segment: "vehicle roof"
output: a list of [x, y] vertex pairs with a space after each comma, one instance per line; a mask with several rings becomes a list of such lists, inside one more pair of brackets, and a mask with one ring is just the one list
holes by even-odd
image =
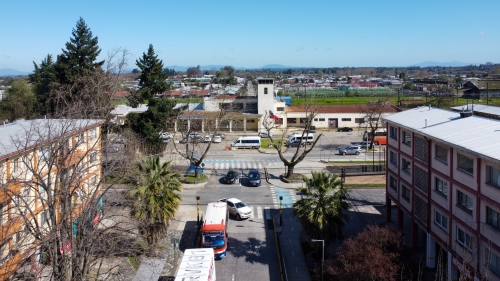
[[256, 169], [252, 169], [248, 172], [251, 173], [258, 173], [260, 172]]
[[242, 202], [242, 201], [236, 198], [228, 198], [227, 197], [226, 202], [229, 201], [233, 203], [237, 203]]

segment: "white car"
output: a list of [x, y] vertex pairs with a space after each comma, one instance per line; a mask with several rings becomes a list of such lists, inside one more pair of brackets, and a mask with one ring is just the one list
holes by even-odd
[[210, 142], [212, 141], [212, 140], [211, 136], [208, 135], [204, 137], [204, 142], [207, 142], [205, 143]]
[[161, 132], [160, 134], [159, 132], [159, 137], [162, 139], [163, 143], [167, 143], [170, 142], [171, 139], [173, 139], [173, 135], [165, 132]]
[[222, 139], [221, 137], [216, 135], [216, 136], [213, 137], [212, 140], [213, 143], [221, 143]]
[[236, 216], [237, 219], [240, 220], [244, 218], [250, 218], [252, 214], [252, 209], [249, 208], [245, 203], [240, 200], [236, 198], [224, 198], [219, 200], [219, 202], [226, 202], [227, 204], [229, 214], [232, 215]]

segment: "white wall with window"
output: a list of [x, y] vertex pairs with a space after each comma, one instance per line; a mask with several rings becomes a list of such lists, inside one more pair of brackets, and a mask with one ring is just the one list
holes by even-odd
[[399, 186], [399, 201], [404, 208], [406, 208], [409, 213], [412, 209], [412, 201], [413, 197], [412, 190], [409, 185], [403, 182], [401, 182]]
[[481, 228], [482, 235], [492, 241], [500, 241], [500, 208], [492, 204], [489, 204], [483, 201], [482, 201], [480, 205], [481, 214], [480, 221], [482, 226], [485, 226]]
[[405, 155], [400, 155], [399, 161], [400, 177], [406, 181], [407, 182], [411, 184], [413, 183], [412, 180], [413, 180], [412, 173], [413, 175], [412, 169], [413, 164], [410, 159], [410, 158]]
[[446, 209], [437, 207], [432, 205], [431, 210], [431, 222], [430, 226], [432, 233], [433, 233], [440, 238], [438, 239], [441, 240], [441, 243], [448, 244], [448, 238], [450, 227], [450, 219], [448, 215], [446, 213]]
[[464, 189], [456, 186], [454, 186], [453, 190], [453, 194], [450, 194], [450, 196], [453, 196], [453, 214], [462, 221], [466, 222], [471, 221], [475, 218], [476, 211], [475, 200], [475, 196], [468, 192]]
[[399, 128], [391, 125], [390, 127], [389, 125], [389, 131], [387, 139], [387, 143], [392, 146], [397, 148], [398, 146], [399, 148], [398, 138], [399, 140]]
[[488, 268], [489, 271], [488, 276], [488, 281], [500, 281], [500, 250], [494, 248], [488, 242], [482, 241], [481, 243], [481, 247], [480, 262], [481, 260], [480, 268]]
[[450, 175], [450, 151], [449, 147], [445, 145], [440, 143], [432, 142], [431, 149], [431, 153], [430, 157], [431, 163], [432, 168], [435, 169], [441, 173], [448, 176]]
[[449, 205], [448, 205], [450, 198], [449, 191], [450, 193], [450, 184], [448, 180], [444, 177], [439, 174], [433, 173], [431, 173], [431, 197], [433, 201], [434, 201], [442, 207], [447, 209]]
[[454, 154], [453, 173], [453, 178], [458, 182], [474, 190], [477, 190], [477, 182], [476, 178], [477, 172], [477, 158], [469, 153], [462, 151], [456, 150]]
[[[456, 223], [455, 228], [455, 240], [457, 244], [457, 246], [461, 247], [465, 250], [469, 251], [471, 255], [476, 254], [471, 252], [475, 249], [474, 248], [473, 242], [474, 244], [473, 238], [469, 231], [467, 230], [465, 226]], [[462, 252], [457, 249], [457, 252]]]
[[399, 156], [397, 152], [393, 150], [389, 149], [389, 159], [387, 167], [392, 171], [397, 174], [399, 173], [398, 168]]
[[400, 141], [399, 147], [401, 151], [408, 155], [413, 155], [412, 135], [412, 134], [410, 131], [400, 130], [400, 138], [399, 143]]
[[481, 179], [483, 179], [480, 183], [481, 187], [480, 189], [482, 194], [489, 198], [495, 198], [499, 196], [500, 188], [500, 164], [490, 162], [483, 159], [481, 162], [481, 170], [480, 175]]

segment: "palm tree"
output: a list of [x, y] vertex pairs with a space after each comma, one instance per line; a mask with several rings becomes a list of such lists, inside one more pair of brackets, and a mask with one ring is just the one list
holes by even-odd
[[178, 180], [181, 174], [173, 172], [170, 168], [171, 162], [166, 162], [160, 165], [159, 156], [147, 158], [141, 162], [136, 164], [137, 172], [137, 177], [134, 181], [134, 186], [130, 189], [130, 194], [134, 201], [131, 211], [131, 215], [139, 221], [139, 230], [141, 234], [147, 241], [150, 246], [150, 255], [157, 255], [156, 243], [166, 234], [168, 223], [174, 216], [180, 204], [181, 198], [180, 192], [182, 189], [181, 184]]
[[299, 188], [299, 192], [301, 192], [304, 198], [294, 203], [294, 214], [299, 216], [299, 219], [302, 225], [303, 230], [310, 239], [324, 239], [326, 244], [334, 241], [338, 238], [342, 238], [342, 230], [348, 220], [348, 216], [345, 212], [350, 208], [350, 204], [346, 201], [347, 189], [342, 188], [340, 179], [338, 176], [325, 173], [324, 171], [318, 172], [312, 171], [312, 178], [305, 178], [306, 187]]

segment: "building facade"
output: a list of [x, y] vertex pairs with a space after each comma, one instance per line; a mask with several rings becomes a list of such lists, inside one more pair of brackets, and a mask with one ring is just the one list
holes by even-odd
[[411, 247], [426, 246], [426, 267], [447, 269], [449, 278], [456, 281], [461, 275], [472, 281], [476, 277], [488, 277], [488, 280], [500, 280], [500, 120], [476, 116], [469, 112], [457, 112], [427, 107], [420, 107], [383, 117], [387, 125], [387, 177], [386, 198], [387, 220], [391, 221], [391, 209], [395, 203], [397, 210], [397, 225], [401, 231], [405, 222], [409, 222]]
[[[37, 243], [55, 227], [49, 223], [64, 220], [75, 220], [92, 198], [91, 194], [96, 194], [100, 190], [101, 166], [101, 130], [102, 120], [42, 119], [38, 120], [20, 120], [0, 127], [0, 280], [7, 280], [27, 258], [33, 258], [37, 251]], [[69, 206], [69, 215], [63, 215], [65, 204]], [[59, 201], [64, 199], [71, 201], [63, 204]], [[37, 274], [35, 265], [33, 275]]]

